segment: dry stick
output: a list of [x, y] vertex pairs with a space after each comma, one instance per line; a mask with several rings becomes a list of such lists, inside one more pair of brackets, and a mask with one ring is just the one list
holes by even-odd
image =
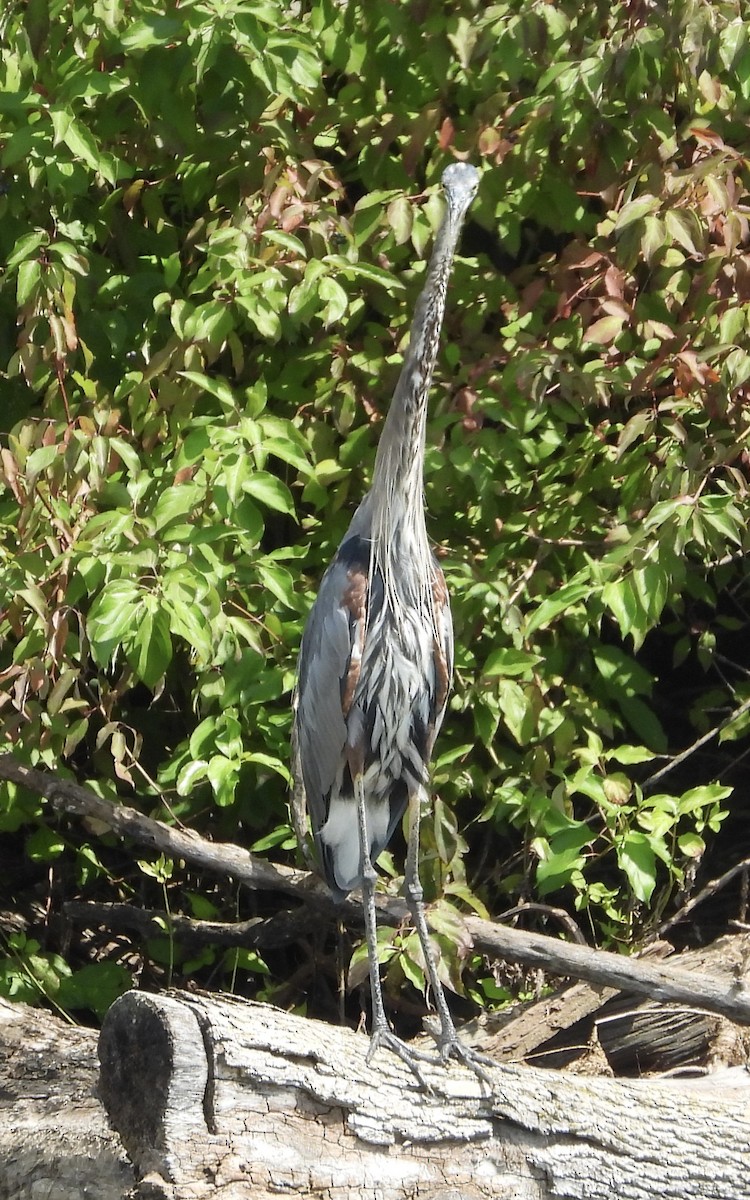
[[320, 927], [320, 914], [316, 911], [298, 908], [290, 912], [283, 911], [269, 918], [254, 917], [244, 921], [230, 922], [197, 919], [160, 910], [136, 908], [133, 904], [68, 901], [63, 904], [63, 915], [70, 921], [89, 928], [103, 926], [113, 932], [129, 930], [146, 937], [162, 935], [167, 927], [172, 934], [187, 943], [238, 946], [245, 948], [276, 948], [307, 937]]
[[[543, 969], [562, 978], [568, 976], [665, 1001], [692, 1004], [744, 1024], [750, 1024], [750, 989], [737, 978], [711, 976], [660, 966], [608, 952], [570, 944], [542, 935], [514, 930], [474, 916], [466, 916], [465, 924], [477, 948], [485, 953]], [[308, 873], [264, 862], [236, 845], [209, 843], [197, 835], [181, 833], [128, 807], [104, 801], [86, 788], [22, 764], [10, 754], [0, 755], [0, 778], [15, 782], [46, 798], [57, 810], [101, 821], [119, 836], [131, 838], [201, 868], [239, 880], [253, 889], [282, 891], [316, 907], [335, 909], [325, 886]], [[392, 924], [398, 924], [407, 916], [404, 902], [396, 897], [378, 897], [379, 915]], [[340, 910], [347, 919], [361, 920], [361, 904], [351, 896]]]
[[750, 709], [750, 698], [744, 702], [726, 718], [699, 738], [682, 752], [674, 757], [668, 763], [646, 779], [642, 785], [643, 791], [648, 790], [659, 780], [671, 772], [705, 744], [719, 734], [723, 729]]
[[750, 857], [742, 860], [729, 869], [720, 876], [708, 882], [700, 891], [659, 927], [658, 936], [662, 935], [668, 930], [681, 921], [698, 905], [715, 894], [725, 886], [738, 874], [750, 868]]
[[567, 912], [563, 909], [538, 902], [524, 901], [502, 913], [502, 920], [506, 921], [515, 916], [531, 912], [541, 913], [557, 920], [570, 935], [574, 942], [586, 945], [584, 936], [579, 926]]

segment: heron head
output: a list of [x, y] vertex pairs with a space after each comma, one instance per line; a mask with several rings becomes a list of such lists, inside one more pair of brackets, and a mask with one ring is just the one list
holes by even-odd
[[442, 183], [450, 210], [456, 216], [463, 216], [476, 193], [479, 185], [480, 177], [475, 167], [468, 163], [462, 162], [454, 162], [445, 169], [442, 176]]

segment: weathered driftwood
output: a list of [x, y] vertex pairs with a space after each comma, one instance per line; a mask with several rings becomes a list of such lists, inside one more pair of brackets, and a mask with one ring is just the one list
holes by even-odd
[[94, 1091], [97, 1078], [96, 1031], [74, 1028], [46, 1012], [0, 999], [0, 1200], [122, 1200], [135, 1183], [134, 1173]]
[[750, 1195], [750, 1077], [741, 1069], [705, 1080], [629, 1082], [575, 1076], [507, 1065], [493, 1069], [491, 1090], [458, 1066], [425, 1068], [432, 1092], [421, 1090], [400, 1060], [383, 1051], [367, 1066], [367, 1037], [252, 1003], [183, 993], [157, 997], [131, 991], [111, 1008], [100, 1037], [101, 1097], [143, 1183], [137, 1195], [175, 1200], [220, 1196], [264, 1200], [284, 1194], [328, 1200], [485, 1200], [562, 1200], [746, 1200]]
[[[538, 1066], [579, 1069], [595, 1047], [599, 1072], [633, 1076], [676, 1069], [744, 1065], [750, 1060], [750, 1029], [690, 1005], [663, 1004], [588, 983], [578, 983], [538, 1000], [497, 1014], [489, 1013], [470, 1023], [465, 1033], [498, 1061], [525, 1061]], [[681, 976], [688, 974], [711, 978], [730, 995], [738, 979], [746, 976], [745, 966], [750, 956], [750, 934], [735, 934], [722, 937], [705, 947], [676, 954], [667, 942], [654, 942], [643, 951], [640, 960], [668, 959], [665, 970], [676, 966]]]
[[[663, 1005], [630, 996], [619, 995], [605, 1003], [596, 1015], [595, 1023], [598, 1040], [615, 1074], [630, 1074], [684, 1069], [697, 1066], [712, 1069], [722, 1066], [746, 1065], [750, 1058], [750, 1029], [718, 1015], [698, 1009], [694, 1006]], [[681, 971], [724, 980], [727, 991], [731, 991], [738, 979], [747, 978], [747, 965], [750, 954], [750, 937], [746, 933], [722, 936], [703, 948], [685, 951], [675, 957]]]

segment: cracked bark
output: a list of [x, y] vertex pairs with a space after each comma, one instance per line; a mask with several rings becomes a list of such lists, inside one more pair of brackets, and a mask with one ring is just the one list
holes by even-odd
[[133, 1169], [94, 1092], [97, 1076], [96, 1031], [71, 1027], [44, 1011], [11, 1004], [0, 998], [0, 1200], [122, 1200], [136, 1180]]
[[249, 1002], [184, 993], [156, 997], [131, 991], [111, 1008], [100, 1038], [101, 1097], [141, 1179], [138, 1196], [176, 1200], [221, 1196], [265, 1200], [283, 1193], [334, 1200], [484, 1200], [489, 1197], [505, 1200], [742, 1200], [750, 1195], [750, 1077], [743, 1068], [696, 1080], [627, 1081], [584, 1077], [508, 1065], [495, 1068], [491, 1091], [458, 1066], [426, 1068], [432, 1092], [418, 1090], [408, 1069], [390, 1054], [380, 1053], [368, 1067], [366, 1037]]

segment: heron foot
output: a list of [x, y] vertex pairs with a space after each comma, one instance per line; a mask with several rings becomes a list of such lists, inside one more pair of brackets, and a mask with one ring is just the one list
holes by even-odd
[[464, 1044], [460, 1039], [454, 1028], [453, 1030], [444, 1034], [435, 1034], [439, 1050], [440, 1059], [444, 1064], [452, 1057], [473, 1072], [481, 1082], [492, 1089], [493, 1083], [492, 1078], [487, 1069], [497, 1067], [497, 1062], [488, 1056]]
[[443, 1060], [441, 1056], [435, 1055], [413, 1048], [396, 1036], [388, 1026], [376, 1025], [372, 1033], [366, 1060], [368, 1066], [378, 1049], [386, 1049], [397, 1055], [412, 1071], [421, 1087], [428, 1091], [433, 1091], [432, 1087], [424, 1075], [420, 1067], [420, 1061], [437, 1065]]

